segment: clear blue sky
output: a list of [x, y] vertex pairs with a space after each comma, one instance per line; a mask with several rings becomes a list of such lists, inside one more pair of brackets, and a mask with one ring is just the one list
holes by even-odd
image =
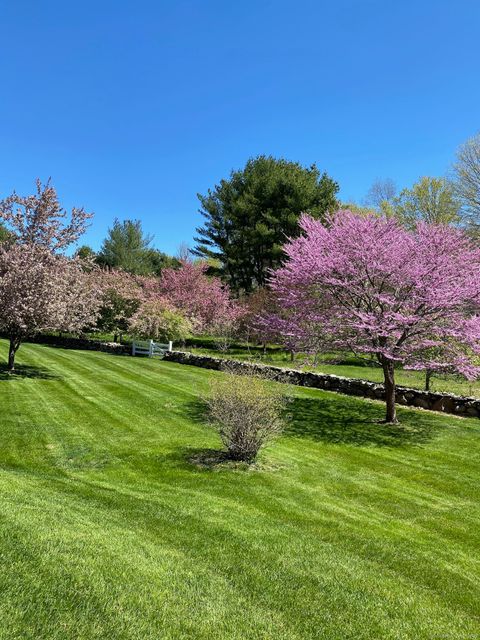
[[196, 197], [255, 154], [266, 153], [317, 165], [340, 182], [342, 198], [361, 200], [375, 177], [393, 177], [399, 186], [409, 185], [420, 175], [443, 175], [451, 162], [457, 145], [480, 129], [480, 4], [479, 0], [247, 1], [77, 1], [0, 0], [0, 198], [12, 191], [31, 192], [34, 179], [51, 177], [65, 205], [83, 205], [97, 214], [85, 241], [97, 249], [114, 217], [140, 219], [158, 247], [173, 253], [183, 240], [191, 244], [195, 226], [200, 222]]

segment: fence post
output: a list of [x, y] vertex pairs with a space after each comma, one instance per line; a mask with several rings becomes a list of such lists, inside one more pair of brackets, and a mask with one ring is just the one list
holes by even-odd
[[135, 356], [136, 355], [135, 346], [135, 341], [133, 341], [132, 344], [132, 356]]
[[172, 341], [169, 341], [168, 344], [168, 350], [170, 353], [173, 349], [173, 345]]
[[154, 345], [154, 341], [151, 339], [150, 338], [149, 345], [149, 357], [152, 357], [153, 355]]

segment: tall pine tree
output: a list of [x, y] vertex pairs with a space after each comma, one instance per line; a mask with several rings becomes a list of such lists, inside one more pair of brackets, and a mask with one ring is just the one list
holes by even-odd
[[210, 261], [212, 272], [220, 276], [236, 292], [249, 292], [265, 284], [270, 270], [279, 267], [284, 257], [282, 247], [288, 237], [296, 237], [299, 232], [298, 220], [301, 212], [307, 212], [315, 218], [322, 219], [327, 212], [335, 209], [338, 184], [325, 173], [321, 174], [316, 165], [306, 168], [298, 163], [267, 156], [259, 156], [249, 160], [243, 170], [232, 171], [229, 179], [223, 180], [204, 196], [198, 195], [201, 205], [200, 211], [205, 218], [205, 224], [197, 229], [196, 246], [193, 253]]

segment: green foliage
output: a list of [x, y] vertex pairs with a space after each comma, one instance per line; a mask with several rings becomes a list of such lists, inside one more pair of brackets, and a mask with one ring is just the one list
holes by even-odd
[[3, 223], [0, 222], [0, 244], [2, 244], [12, 239], [13, 235], [6, 227]]
[[95, 259], [97, 255], [93, 249], [90, 246], [86, 245], [81, 245], [75, 252], [75, 256], [83, 260], [91, 260]]
[[180, 268], [180, 261], [176, 258], [154, 248], [148, 248], [144, 254], [144, 258], [146, 273], [146, 275], [160, 275], [163, 269], [168, 268]]
[[460, 203], [455, 194], [453, 185], [444, 178], [423, 177], [409, 189], [403, 189], [398, 196], [389, 201], [382, 202], [381, 209], [387, 216], [395, 216], [406, 228], [414, 228], [418, 221], [437, 224], [456, 224], [461, 221]]
[[161, 340], [165, 342], [170, 340], [184, 342], [191, 334], [193, 330], [192, 322], [180, 312], [162, 301], [154, 300], [144, 303], [130, 321], [130, 328], [133, 335], [141, 338], [148, 339]]
[[108, 235], [105, 239], [96, 260], [100, 265], [123, 270], [136, 275], [142, 275], [159, 274], [164, 267], [175, 267], [179, 264], [177, 260], [150, 246], [153, 238], [149, 235], [145, 235], [142, 229], [141, 220], [125, 220], [121, 222], [116, 218], [113, 225], [108, 231]]
[[[0, 371], [0, 468], [2, 584], [0, 640], [268, 640], [421, 640], [478, 638], [480, 515], [480, 421], [400, 408], [402, 427], [379, 424], [383, 411], [381, 404], [311, 389], [295, 389], [288, 429], [265, 452], [258, 465], [245, 471], [232, 463], [207, 465], [206, 452], [218, 447], [218, 434], [207, 428], [196, 404], [208, 394], [210, 380], [223, 374], [159, 361], [25, 344], [14, 376]], [[7, 344], [0, 340], [0, 361], [5, 359]]]
[[269, 269], [278, 267], [284, 257], [282, 248], [286, 237], [298, 236], [298, 217], [304, 211], [317, 218], [322, 218], [337, 206], [336, 196], [339, 185], [325, 173], [321, 174], [315, 165], [306, 168], [297, 163], [264, 155], [248, 160], [244, 169], [232, 172], [229, 179], [224, 180], [206, 195], [199, 195], [202, 214], [205, 218], [205, 225], [197, 229], [195, 254], [208, 259], [219, 261], [219, 267], [211, 271], [221, 276], [235, 292], [250, 291], [265, 284]]

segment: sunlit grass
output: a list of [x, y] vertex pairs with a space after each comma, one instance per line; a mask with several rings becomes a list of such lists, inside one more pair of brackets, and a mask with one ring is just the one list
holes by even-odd
[[[219, 373], [164, 362], [25, 344], [18, 353], [18, 375], [0, 374], [0, 542], [1, 558], [0, 639], [86, 639], [276, 639], [462, 639], [479, 637], [480, 555], [480, 422], [414, 410], [400, 409], [400, 428], [375, 423], [384, 413], [380, 404], [309, 389], [295, 389], [288, 431], [262, 455], [256, 467], [196, 463], [220, 445], [216, 434], [204, 424], [198, 401], [207, 393], [209, 377]], [[0, 357], [5, 358], [5, 342], [1, 342]]]

